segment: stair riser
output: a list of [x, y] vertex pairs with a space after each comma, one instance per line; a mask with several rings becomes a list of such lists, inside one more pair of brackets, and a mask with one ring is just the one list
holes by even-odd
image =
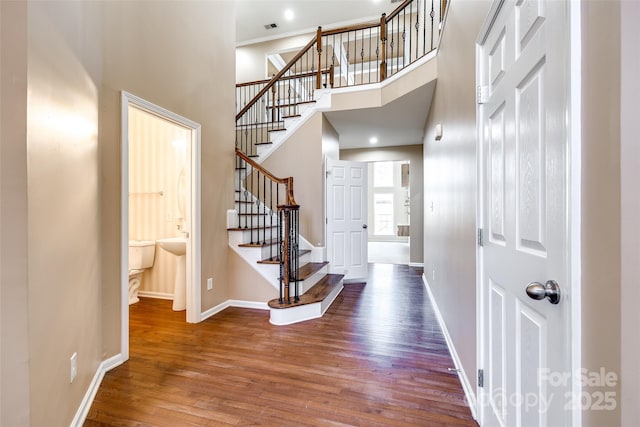
[[229, 242], [235, 245], [246, 244], [253, 242], [258, 242], [267, 240], [272, 240], [277, 238], [277, 228], [268, 228], [264, 230], [259, 230], [259, 236], [256, 230], [253, 231], [253, 233], [249, 230], [235, 230], [229, 231]]
[[278, 326], [283, 325], [287, 325], [301, 322], [321, 317], [335, 300], [336, 298], [344, 288], [342, 280], [338, 286], [321, 302], [289, 308], [281, 309], [270, 309], [270, 323]]
[[[258, 206], [254, 203], [240, 203], [236, 200], [235, 206], [236, 216], [238, 216], [238, 212], [245, 213], [258, 213], [263, 214], [266, 212], [267, 216], [270, 212], [270, 210], [267, 206], [266, 210], [262, 205]], [[278, 214], [273, 214], [274, 218], [276, 218]]]
[[[327, 265], [300, 283], [300, 294], [304, 294], [328, 273], [328, 265]], [[301, 261], [300, 266], [305, 264]]]
[[277, 226], [278, 222], [278, 218], [276, 216], [254, 215], [239, 215], [239, 223], [240, 227], [247, 227], [251, 228], [260, 227], [266, 226], [273, 227]]

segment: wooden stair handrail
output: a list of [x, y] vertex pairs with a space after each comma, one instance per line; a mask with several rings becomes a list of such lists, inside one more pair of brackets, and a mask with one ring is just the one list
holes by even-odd
[[408, 5], [414, 1], [415, 0], [405, 0], [393, 11], [388, 15], [387, 14], [386, 21], [388, 22], [395, 17]]
[[[389, 15], [383, 14], [379, 23], [375, 21], [324, 31], [319, 26], [316, 34], [279, 72], [273, 76], [263, 88], [236, 114], [236, 122], [270, 89], [290, 70], [293, 65], [317, 43], [319, 47], [318, 55], [319, 57], [322, 50], [322, 36], [329, 36], [345, 32], [363, 30], [369, 28], [381, 27], [381, 30], [386, 30], [382, 22], [388, 23], [397, 16], [410, 4], [416, 0], [404, 0], [401, 4], [394, 9]], [[320, 88], [320, 76], [326, 72], [318, 70], [316, 72], [318, 81], [317, 88]], [[443, 9], [447, 7], [448, 0], [440, 0]], [[263, 81], [256, 81], [255, 84], [263, 83]], [[384, 72], [382, 80], [386, 77]], [[384, 54], [383, 56], [383, 63], [385, 61]], [[444, 10], [439, 11], [442, 14]], [[322, 65], [319, 62], [318, 67]]]
[[354, 24], [350, 26], [337, 28], [328, 30], [323, 30], [322, 35], [324, 36], [328, 36], [346, 32], [363, 30], [379, 26], [379, 21], [371, 21], [366, 23], [358, 24]]
[[236, 156], [240, 157], [244, 161], [248, 164], [252, 166], [255, 170], [257, 170], [274, 182], [285, 185], [286, 197], [286, 203], [281, 207], [299, 207], [294, 198], [293, 189], [294, 179], [293, 177], [281, 178], [277, 177], [267, 170], [261, 165], [249, 157], [240, 150], [236, 148]]
[[[281, 80], [292, 80], [297, 78], [312, 77], [316, 75], [316, 72], [306, 72], [282, 77]], [[260, 84], [270, 83], [271, 79], [264, 79], [260, 80], [242, 83], [236, 83], [236, 88]], [[326, 69], [321, 71], [322, 74], [326, 74], [330, 73], [330, 69]]]
[[279, 80], [308, 50], [312, 48], [316, 41], [315, 35], [310, 42], [304, 47], [288, 62], [286, 66], [281, 69], [277, 74], [273, 76], [267, 85], [261, 89], [245, 107], [240, 110], [240, 112], [236, 114], [236, 122]]

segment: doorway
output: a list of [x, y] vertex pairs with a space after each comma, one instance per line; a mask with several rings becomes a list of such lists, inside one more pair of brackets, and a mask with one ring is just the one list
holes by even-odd
[[[155, 247], [154, 265], [141, 273], [140, 296], [168, 299], [174, 299], [174, 310], [186, 310], [185, 320], [190, 323], [198, 323], [201, 317], [200, 299], [200, 125], [192, 121], [133, 95], [123, 91], [121, 98], [121, 119], [122, 123], [121, 146], [121, 237], [122, 351], [125, 361], [128, 357], [130, 285], [129, 276], [129, 240], [143, 241]], [[157, 241], [172, 240], [183, 247], [181, 252], [173, 248], [163, 249]]]
[[410, 161], [377, 161], [368, 163], [369, 188], [368, 195], [368, 223], [372, 226], [368, 227], [368, 263], [402, 264], [410, 265], [410, 202], [411, 198], [409, 177], [410, 171]]

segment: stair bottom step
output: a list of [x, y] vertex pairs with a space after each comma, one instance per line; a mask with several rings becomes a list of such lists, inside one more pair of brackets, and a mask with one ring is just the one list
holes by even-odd
[[280, 303], [279, 299], [274, 299], [268, 302], [268, 307], [275, 309], [284, 309], [322, 302], [326, 298], [334, 291], [336, 287], [342, 286], [343, 275], [332, 274], [328, 274], [304, 294], [300, 296], [298, 302], [294, 302], [293, 297], [290, 299], [291, 303]]

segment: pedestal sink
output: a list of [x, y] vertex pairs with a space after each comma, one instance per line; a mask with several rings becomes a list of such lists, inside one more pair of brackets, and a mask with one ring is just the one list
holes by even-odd
[[176, 272], [174, 282], [174, 289], [173, 310], [176, 311], [186, 310], [186, 238], [180, 237], [157, 239], [157, 244], [163, 249], [176, 256], [177, 260]]

